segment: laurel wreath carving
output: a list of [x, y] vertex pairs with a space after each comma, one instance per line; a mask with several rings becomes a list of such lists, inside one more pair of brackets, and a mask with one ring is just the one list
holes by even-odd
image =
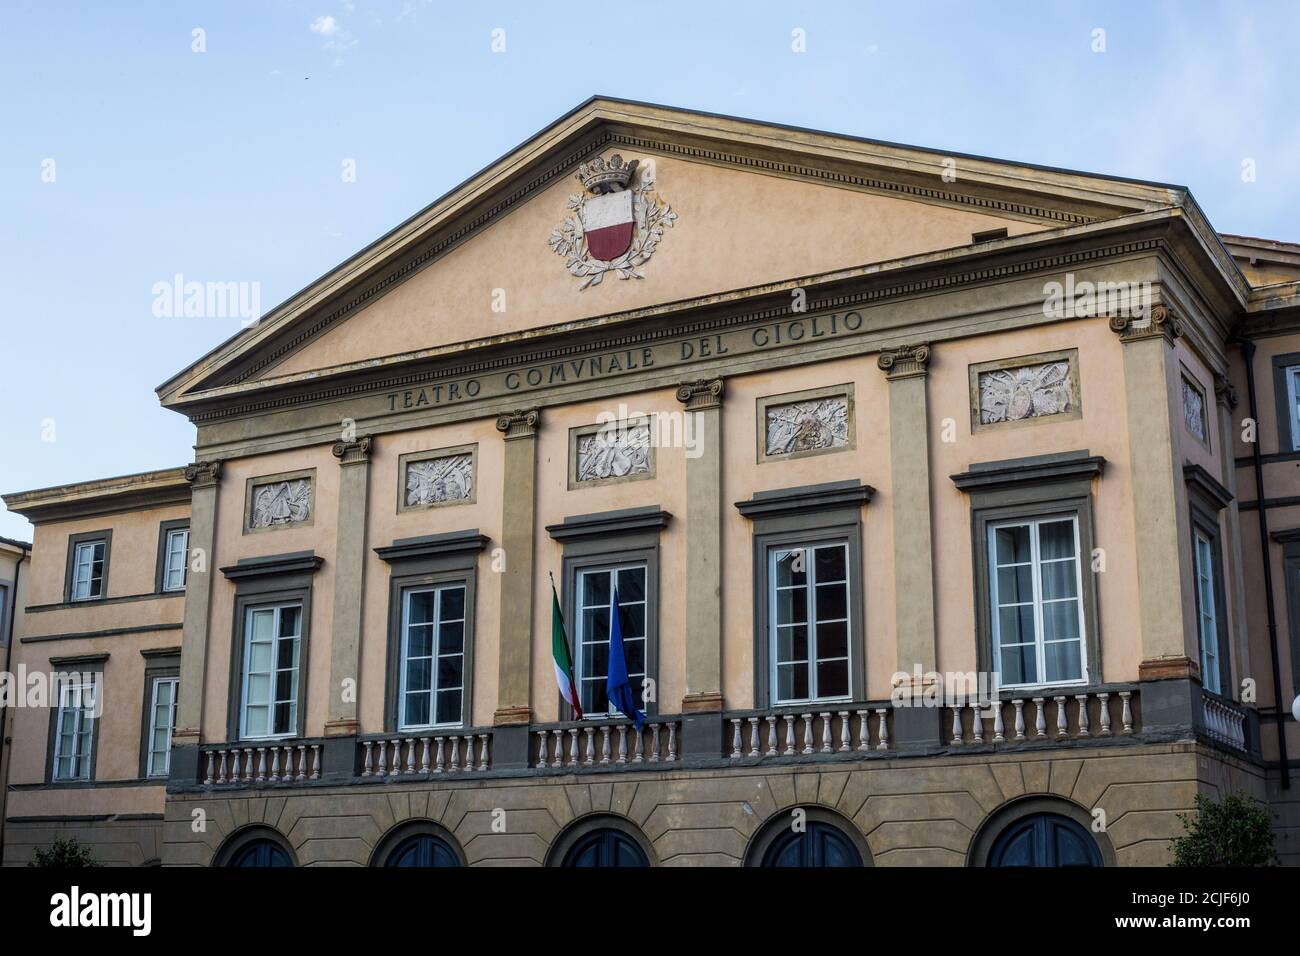
[[678, 215], [653, 192], [654, 179], [646, 170], [633, 190], [633, 215], [635, 230], [629, 249], [617, 259], [608, 261], [593, 258], [588, 251], [581, 214], [587, 200], [586, 196], [570, 195], [566, 206], [574, 214], [566, 217], [562, 224], [552, 231], [547, 243], [553, 252], [565, 259], [568, 272], [583, 280], [580, 290], [599, 284], [608, 273], [615, 273], [620, 279], [645, 278], [638, 268], [651, 258], [663, 236], [664, 229], [673, 225]]

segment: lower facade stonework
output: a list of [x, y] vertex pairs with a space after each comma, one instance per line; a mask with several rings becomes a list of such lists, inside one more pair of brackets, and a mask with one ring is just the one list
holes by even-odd
[[159, 865], [162, 861], [163, 817], [155, 814], [141, 815], [113, 815], [74, 817], [47, 817], [9, 818], [5, 823], [3, 866], [25, 866], [33, 861], [37, 850], [47, 850], [55, 841], [73, 839], [85, 847], [96, 862], [105, 866], [126, 866]]
[[[550, 865], [575, 827], [600, 818], [635, 834], [652, 866], [736, 866], [751, 863], [763, 835], [791, 821], [796, 807], [835, 821], [862, 850], [867, 864], [960, 866], [980, 862], [996, 832], [1024, 810], [1064, 813], [1090, 828], [1108, 865], [1163, 865], [1171, 860], [1170, 841], [1184, 831], [1177, 815], [1191, 809], [1198, 791], [1212, 796], [1243, 789], [1261, 798], [1279, 796], [1257, 768], [1203, 745], [1183, 741], [1086, 752], [1022, 752], [966, 758], [954, 757], [659, 771], [568, 773], [539, 778], [505, 777], [411, 782], [369, 781], [348, 786], [286, 787], [168, 794], [165, 814], [163, 859], [166, 865], [204, 866], [222, 861], [230, 845], [257, 832], [279, 841], [300, 865], [372, 865], [382, 844], [402, 827], [434, 823], [469, 865]], [[1283, 862], [1299, 862], [1300, 803], [1274, 803]]]

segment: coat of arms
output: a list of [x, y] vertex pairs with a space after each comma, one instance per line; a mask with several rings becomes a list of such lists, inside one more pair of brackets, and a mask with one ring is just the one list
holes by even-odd
[[567, 206], [573, 214], [551, 233], [548, 243], [554, 252], [564, 258], [570, 274], [582, 279], [581, 289], [600, 283], [606, 274], [612, 272], [622, 279], [644, 278], [638, 268], [651, 258], [666, 228], [673, 225], [677, 215], [654, 191], [655, 179], [651, 168], [639, 169], [639, 160], [625, 161], [616, 153], [607, 161], [602, 156], [581, 164], [576, 175], [587, 191], [585, 195], [570, 195]]

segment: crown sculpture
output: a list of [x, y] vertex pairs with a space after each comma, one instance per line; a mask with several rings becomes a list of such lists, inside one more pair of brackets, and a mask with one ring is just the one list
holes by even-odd
[[633, 178], [639, 162], [635, 159], [626, 164], [620, 154], [613, 154], [607, 164], [603, 157], [598, 157], [579, 166], [576, 176], [590, 192], [597, 195], [625, 190]]

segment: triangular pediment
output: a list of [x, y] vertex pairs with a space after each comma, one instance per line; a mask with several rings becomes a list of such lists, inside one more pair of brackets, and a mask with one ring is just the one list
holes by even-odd
[[[158, 389], [165, 404], [180, 407], [196, 396], [253, 390], [328, 370], [353, 369], [372, 362], [422, 358], [469, 343], [494, 344], [537, 331], [684, 302], [968, 246], [991, 235], [1010, 239], [1169, 207], [1179, 199], [1179, 188], [1117, 180], [599, 98], [561, 119], [285, 303]], [[625, 184], [634, 201], [599, 194], [611, 178], [619, 188], [613, 156], [639, 163]], [[599, 238], [614, 264], [590, 255]]]

